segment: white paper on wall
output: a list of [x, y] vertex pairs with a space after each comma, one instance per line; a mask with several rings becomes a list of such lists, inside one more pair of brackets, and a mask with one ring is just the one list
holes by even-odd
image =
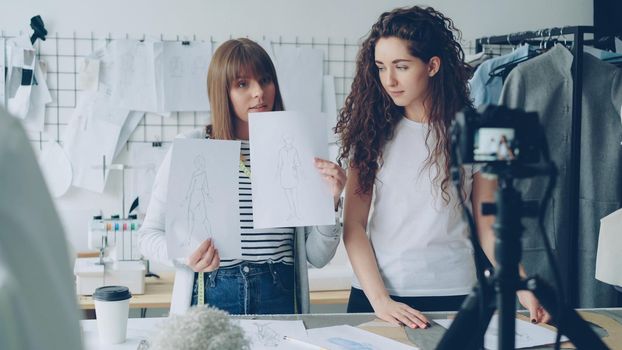
[[60, 197], [67, 192], [71, 185], [72, 179], [72, 171], [71, 164], [65, 152], [57, 142], [51, 141], [46, 143], [38, 159], [47, 185], [51, 195], [56, 198]]
[[156, 79], [156, 68], [162, 55], [162, 43], [149, 40], [141, 42], [137, 40], [116, 40], [109, 46], [113, 59], [110, 65], [112, 79], [111, 84], [111, 98], [115, 105], [131, 110], [150, 112], [162, 114], [159, 84]]
[[210, 42], [185, 42], [186, 44], [179, 42], [164, 42], [162, 58], [159, 63], [162, 65], [161, 74], [162, 72], [161, 84], [163, 91], [163, 105], [161, 109], [167, 111], [209, 111], [209, 102], [207, 92], [207, 74], [209, 65], [211, 58], [212, 46]]
[[117, 145], [115, 149], [114, 157], [116, 158], [119, 154], [133, 132], [144, 116], [146, 112], [138, 111], [130, 111], [128, 116], [125, 121], [122, 127], [117, 141]]
[[212, 238], [221, 259], [241, 259], [241, 240], [238, 192], [238, 169], [240, 150], [240, 141], [176, 139], [173, 144], [168, 185], [166, 208], [166, 226], [167, 250], [169, 258], [186, 258], [206, 239]]
[[10, 39], [6, 42], [7, 56], [7, 66], [6, 91], [7, 109], [9, 113], [18, 118], [23, 119], [27, 116], [30, 106], [30, 97], [32, 90], [32, 84], [34, 80], [35, 60], [35, 52], [27, 36], [20, 36]]
[[83, 62], [82, 66], [78, 74], [77, 87], [79, 90], [90, 91], [95, 91], [98, 89], [100, 70], [100, 60], [96, 58], [92, 57], [86, 57]]
[[306, 113], [286, 111], [278, 112], [250, 113], [249, 118], [251, 163], [252, 167], [251, 179], [252, 187], [254, 228], [263, 228], [326, 225], [334, 224], [334, 204], [328, 183], [324, 180], [314, 164], [314, 157], [328, 159], [328, 147], [326, 131], [326, 117], [320, 113]]
[[85, 92], [78, 101], [76, 108], [66, 130], [64, 148], [72, 165], [73, 180], [72, 185], [99, 193], [103, 192], [110, 165], [113, 161], [115, 152], [122, 127], [129, 114], [129, 110], [122, 108], [114, 107], [107, 95], [100, 92]]
[[128, 199], [131, 201], [138, 197], [139, 201], [138, 213], [142, 218], [146, 213], [149, 203], [151, 197], [152, 189], [155, 177], [169, 148], [170, 144], [164, 144], [155, 147], [150, 143], [131, 143], [129, 150], [129, 159], [131, 166], [131, 170], [130, 194]]
[[275, 65], [276, 67], [278, 80], [285, 107], [285, 110], [291, 111], [314, 112], [321, 112], [322, 108], [323, 61], [324, 52], [319, 49], [299, 47], [291, 47], [283, 46], [273, 48]]
[[52, 101], [52, 97], [49, 91], [46, 80], [47, 76], [47, 62], [41, 60], [36, 63], [34, 74], [36, 83], [32, 87], [32, 91], [30, 97], [30, 106], [27, 114], [23, 122], [26, 129], [31, 132], [43, 132], [45, 123], [45, 106]]

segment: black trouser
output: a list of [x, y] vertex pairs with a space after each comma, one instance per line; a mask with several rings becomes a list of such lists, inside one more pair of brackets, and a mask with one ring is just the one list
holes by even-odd
[[[467, 295], [459, 295], [457, 296], [445, 296], [423, 297], [408, 297], [390, 296], [394, 300], [406, 304], [415, 309], [423, 312], [430, 311], [458, 311], [462, 303]], [[374, 311], [368, 299], [362, 290], [352, 287], [351, 290], [347, 308], [347, 313], [370, 313]]]

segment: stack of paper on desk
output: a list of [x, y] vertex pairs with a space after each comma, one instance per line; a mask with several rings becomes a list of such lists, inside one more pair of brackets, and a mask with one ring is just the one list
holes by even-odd
[[249, 340], [250, 349], [255, 350], [267, 350], [290, 349], [296, 349], [291, 343], [284, 340], [284, 336], [292, 337], [296, 339], [304, 339], [307, 332], [302, 320], [291, 321], [269, 320], [250, 320], [244, 319], [234, 321], [239, 323]]
[[[520, 319], [516, 319], [515, 349], [551, 344], [555, 342], [556, 334], [555, 332], [540, 326], [532, 324], [526, 321]], [[486, 332], [484, 340], [484, 347], [489, 350], [496, 350], [498, 347], [498, 316], [494, 314], [490, 321], [489, 326]], [[435, 322], [448, 329], [452, 322], [451, 319], [434, 319]], [[561, 341], [567, 341], [567, 337], [562, 337]]]
[[333, 349], [337, 350], [344, 349], [354, 349], [377, 350], [383, 349], [402, 350], [413, 350], [418, 348], [398, 342], [394, 340], [354, 327], [345, 325], [331, 327], [317, 328], [307, 330], [307, 342], [321, 347], [327, 349]]

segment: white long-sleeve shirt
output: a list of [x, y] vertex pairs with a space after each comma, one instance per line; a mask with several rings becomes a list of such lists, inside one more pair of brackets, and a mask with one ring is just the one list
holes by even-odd
[[[171, 160], [172, 147], [162, 162], [155, 179], [151, 198], [144, 222], [138, 232], [138, 238], [139, 248], [142, 254], [149, 259], [168, 264], [174, 264], [176, 271], [171, 306], [171, 314], [177, 314], [185, 312], [191, 303], [192, 288], [194, 280], [194, 273], [183, 259], [172, 260], [168, 258], [166, 238], [166, 201]], [[294, 245], [294, 261], [297, 271], [297, 279], [296, 286], [298, 290], [297, 297], [303, 299], [299, 301], [303, 308], [303, 312], [307, 311], [304, 306], [308, 301], [307, 261], [317, 267], [321, 267], [330, 261], [334, 255], [340, 239], [341, 225], [329, 225], [300, 228], [296, 230], [296, 237]], [[177, 136], [184, 138], [193, 138], [204, 139], [206, 135], [204, 129], [200, 129]], [[304, 235], [304, 240], [299, 239]]]

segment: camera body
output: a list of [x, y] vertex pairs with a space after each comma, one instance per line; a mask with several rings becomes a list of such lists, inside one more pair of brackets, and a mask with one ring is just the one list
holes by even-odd
[[476, 163], [499, 164], [534, 164], [540, 162], [541, 144], [543, 131], [538, 119], [538, 114], [534, 112], [527, 112], [517, 109], [510, 109], [504, 106], [486, 105], [476, 110], [469, 108], [457, 113], [456, 118], [452, 124], [451, 131], [452, 143], [454, 143], [454, 150], [459, 152], [461, 163], [466, 164]]

